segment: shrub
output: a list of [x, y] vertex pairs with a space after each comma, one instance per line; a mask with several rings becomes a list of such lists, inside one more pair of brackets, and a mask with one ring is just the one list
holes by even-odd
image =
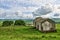
[[22, 20], [16, 20], [14, 24], [15, 25], [21, 25], [25, 26], [25, 22]]
[[46, 35], [42, 35], [42, 38], [46, 37], [44, 36]]
[[13, 24], [13, 21], [3, 21], [2, 26], [9, 26]]

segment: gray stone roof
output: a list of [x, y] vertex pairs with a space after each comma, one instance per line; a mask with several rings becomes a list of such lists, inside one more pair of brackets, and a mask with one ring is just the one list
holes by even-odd
[[42, 22], [48, 21], [52, 23], [56, 23], [51, 19], [47, 18], [37, 17], [37, 19], [36, 17], [34, 21], [37, 22], [39, 22], [44, 23]]

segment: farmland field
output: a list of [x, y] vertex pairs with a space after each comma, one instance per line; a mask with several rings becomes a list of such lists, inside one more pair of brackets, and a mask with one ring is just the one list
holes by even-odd
[[32, 28], [34, 27], [28, 26], [10, 26], [4, 27], [0, 27], [0, 40], [60, 40], [60, 24], [56, 24], [56, 26], [57, 32], [47, 33], [43, 33], [35, 29]]

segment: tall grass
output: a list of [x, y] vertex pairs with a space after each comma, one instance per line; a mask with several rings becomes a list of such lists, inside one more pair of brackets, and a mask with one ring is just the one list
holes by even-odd
[[60, 40], [60, 24], [56, 24], [56, 26], [57, 32], [47, 33], [43, 33], [37, 30], [38, 29], [33, 29], [33, 27], [29, 26], [12, 26], [4, 27], [0, 27], [0, 40]]

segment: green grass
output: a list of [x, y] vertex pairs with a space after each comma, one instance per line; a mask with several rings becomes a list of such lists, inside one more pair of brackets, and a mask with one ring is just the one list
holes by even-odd
[[60, 24], [56, 24], [56, 26], [57, 32], [47, 33], [43, 33], [35, 29], [32, 28], [34, 27], [26, 26], [10, 26], [4, 27], [0, 27], [0, 40], [60, 40]]

